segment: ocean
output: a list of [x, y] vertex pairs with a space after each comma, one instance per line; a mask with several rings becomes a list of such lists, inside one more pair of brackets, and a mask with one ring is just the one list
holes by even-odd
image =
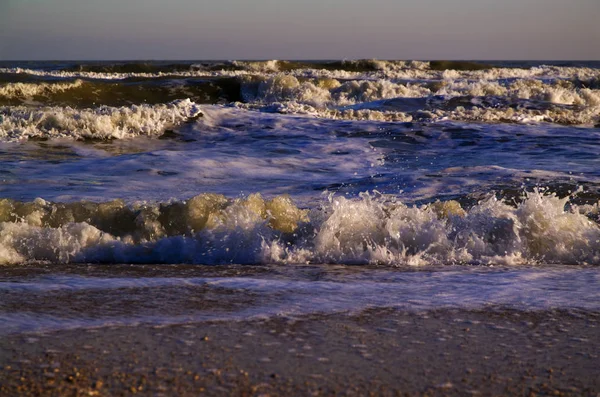
[[413, 313], [440, 309], [594, 312], [600, 312], [600, 62], [312, 61], [269, 61], [0, 62], [0, 335], [149, 324], [164, 325], [347, 313], [390, 308]]

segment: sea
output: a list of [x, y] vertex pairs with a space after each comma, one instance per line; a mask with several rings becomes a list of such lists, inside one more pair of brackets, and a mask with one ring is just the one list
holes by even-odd
[[88, 61], [0, 62], [0, 335], [146, 324], [165, 325], [358, 312], [379, 307], [411, 311], [452, 310], [493, 310], [600, 312], [600, 62], [568, 61], [405, 61], [380, 60], [268, 61]]

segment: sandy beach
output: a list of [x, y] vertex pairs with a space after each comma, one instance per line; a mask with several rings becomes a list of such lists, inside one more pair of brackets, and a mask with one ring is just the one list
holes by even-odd
[[138, 326], [58, 331], [38, 334], [5, 335], [0, 342], [0, 394], [5, 395], [246, 395], [357, 395], [535, 395], [596, 396], [600, 391], [600, 370], [597, 365], [600, 348], [599, 315], [595, 313], [570, 313], [549, 311], [530, 313], [494, 309], [487, 311], [448, 310], [413, 313], [386, 310], [374, 310], [355, 315], [339, 314], [310, 316], [297, 319], [279, 318], [264, 320], [215, 322], [165, 326]]

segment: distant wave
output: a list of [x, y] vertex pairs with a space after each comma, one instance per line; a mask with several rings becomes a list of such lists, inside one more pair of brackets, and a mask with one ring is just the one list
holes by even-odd
[[582, 124], [593, 125], [600, 122], [600, 90], [586, 87], [594, 87], [594, 81], [587, 83], [559, 79], [546, 81], [534, 79], [518, 79], [503, 81], [444, 80], [421, 82], [393, 82], [389, 80], [375, 80], [299, 79], [291, 75], [279, 74], [273, 77], [255, 77], [242, 79], [242, 96], [248, 107], [284, 113], [300, 113], [323, 117], [342, 119], [360, 119], [390, 121], [436, 121], [443, 120], [522, 123], [527, 122], [545, 122], [563, 124]]
[[161, 80], [149, 79], [121, 81], [122, 82], [77, 79], [68, 81], [61, 80], [52, 82], [17, 82], [0, 85], [0, 106], [34, 105], [61, 106], [68, 106], [74, 108], [94, 107], [99, 105], [112, 106], [124, 106], [142, 104], [155, 104], [166, 103], [179, 99], [190, 99], [198, 103], [212, 104], [222, 102], [231, 102], [240, 100], [240, 81], [230, 78], [211, 79], [209, 78], [184, 80], [178, 79]]
[[598, 78], [600, 74], [600, 68], [544, 65], [523, 67], [494, 67], [482, 63], [447, 61], [440, 62], [364, 60], [334, 61], [328, 62], [270, 61], [236, 61], [217, 63], [197, 63], [169, 65], [137, 64], [80, 65], [52, 70], [24, 67], [10, 67], [0, 68], [0, 75], [4, 75], [3, 79], [10, 78], [7, 76], [24, 74], [39, 77], [120, 80], [131, 78], [161, 78], [177, 76], [182, 77], [232, 77], [244, 75], [285, 73], [300, 77], [362, 78], [403, 79], [496, 79], [546, 77], [551, 78], [577, 78], [581, 79]]
[[46, 83], [11, 83], [1, 86], [0, 87], [0, 97], [9, 98], [25, 98], [37, 96], [44, 96], [63, 92], [81, 87], [83, 84], [83, 80], [76, 80], [72, 82]]
[[[541, 65], [518, 67], [454, 61], [409, 61], [353, 60], [316, 62], [267, 60], [263, 61], [191, 62], [176, 63], [154, 62], [93, 63], [62, 66], [55, 69], [0, 68], [0, 111], [3, 115], [0, 125], [0, 134], [7, 139], [20, 139], [29, 136], [50, 137], [68, 135], [66, 129], [72, 131], [72, 136], [81, 137], [81, 131], [97, 131], [83, 134], [98, 137], [113, 137], [105, 127], [90, 127], [91, 122], [80, 122], [92, 114], [105, 115], [106, 110], [98, 111], [98, 107], [125, 108], [152, 106], [159, 109], [161, 104], [189, 100], [197, 104], [217, 104], [267, 112], [301, 114], [332, 119], [435, 122], [448, 120], [493, 123], [548, 123], [595, 126], [600, 124], [600, 68], [588, 67]], [[46, 120], [50, 112], [62, 121], [55, 126], [37, 120]]]

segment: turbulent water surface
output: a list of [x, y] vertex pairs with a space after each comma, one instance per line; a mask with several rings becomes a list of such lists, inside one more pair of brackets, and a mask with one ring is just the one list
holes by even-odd
[[169, 323], [212, 319], [360, 310], [369, 307], [397, 307], [407, 309], [510, 307], [525, 310], [599, 310], [600, 220], [600, 62], [437, 62], [364, 60], [360, 61], [106, 62], [0, 62], [0, 332], [33, 331], [55, 328], [146, 322]]

